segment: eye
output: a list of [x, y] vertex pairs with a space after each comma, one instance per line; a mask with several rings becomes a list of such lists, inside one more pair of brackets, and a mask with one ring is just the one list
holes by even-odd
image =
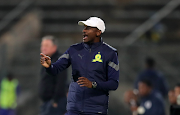
[[90, 26], [87, 26], [83, 29], [88, 30], [92, 29], [91, 28]]
[[89, 25], [87, 28], [88, 30], [92, 28], [90, 27]]

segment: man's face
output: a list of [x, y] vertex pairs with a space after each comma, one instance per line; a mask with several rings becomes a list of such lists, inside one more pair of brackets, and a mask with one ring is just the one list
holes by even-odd
[[151, 88], [144, 83], [143, 82], [139, 82], [138, 84], [138, 88], [140, 96], [143, 96], [141, 97], [148, 95], [150, 93], [151, 89]]
[[46, 55], [51, 56], [56, 52], [57, 48], [57, 46], [53, 44], [52, 40], [48, 39], [44, 39], [46, 40], [42, 40], [41, 45], [41, 52]]
[[176, 86], [174, 89], [175, 94], [176, 98], [179, 94], [180, 96], [180, 87]]
[[169, 91], [168, 94], [169, 102], [172, 104], [176, 104], [176, 99], [177, 101], [174, 91]]
[[87, 26], [85, 26], [85, 27], [82, 32], [83, 32], [83, 42], [88, 43], [94, 43], [97, 36], [100, 36], [101, 33], [100, 30], [96, 29], [98, 28]]

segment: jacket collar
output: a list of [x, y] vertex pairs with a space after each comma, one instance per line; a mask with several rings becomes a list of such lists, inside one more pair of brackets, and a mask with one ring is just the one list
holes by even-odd
[[83, 42], [84, 47], [87, 49], [94, 49], [101, 45], [103, 42], [101, 37], [101, 41], [96, 43], [85, 43]]

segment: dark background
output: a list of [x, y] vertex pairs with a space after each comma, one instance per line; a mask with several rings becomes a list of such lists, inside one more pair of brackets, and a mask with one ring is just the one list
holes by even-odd
[[[123, 96], [125, 91], [133, 88], [133, 83], [139, 73], [144, 67], [143, 63], [146, 56], [152, 56], [157, 62], [157, 69], [163, 73], [168, 82], [170, 89], [179, 81], [180, 71], [180, 7], [179, 3], [172, 4], [170, 3], [174, 0], [0, 0], [0, 78], [2, 79], [8, 71], [11, 71], [20, 82], [21, 90], [21, 94], [18, 100], [17, 115], [36, 115], [38, 114], [40, 102], [37, 95], [40, 71], [39, 54], [41, 38], [46, 35], [53, 35], [58, 38], [59, 50], [63, 53], [71, 45], [82, 41], [82, 32], [83, 27], [77, 25], [78, 20], [85, 20], [92, 16], [96, 16], [102, 18], [105, 22], [106, 26], [106, 30], [103, 36], [103, 40], [117, 49], [119, 54], [120, 70], [119, 88], [114, 92], [110, 92], [109, 115], [131, 115], [128, 106], [124, 103]], [[69, 82], [70, 82], [71, 73], [71, 69], [68, 69]], [[164, 9], [168, 4], [171, 4], [168, 8]], [[167, 109], [169, 105], [167, 100], [166, 104]]]

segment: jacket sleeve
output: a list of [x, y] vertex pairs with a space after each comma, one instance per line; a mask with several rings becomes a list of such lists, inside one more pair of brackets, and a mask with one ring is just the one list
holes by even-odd
[[56, 75], [60, 72], [64, 70], [70, 66], [71, 64], [69, 50], [71, 49], [69, 48], [63, 55], [59, 57], [59, 58], [55, 63], [51, 64], [52, 65], [48, 68], [46, 68], [47, 73], [48, 73], [55, 76]]
[[118, 88], [119, 80], [119, 65], [117, 52], [113, 52], [110, 56], [109, 60], [108, 58], [107, 67], [107, 81], [105, 82], [97, 82], [97, 89], [105, 91], [116, 90]]

